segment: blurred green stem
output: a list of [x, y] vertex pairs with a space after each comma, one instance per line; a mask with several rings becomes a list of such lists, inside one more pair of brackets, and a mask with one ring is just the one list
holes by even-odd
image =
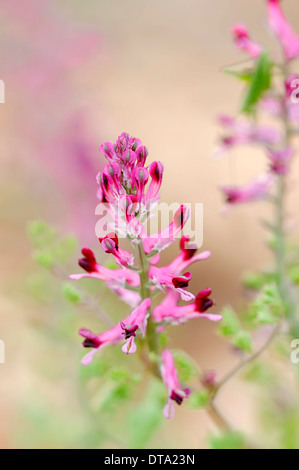
[[[138, 243], [138, 250], [140, 265], [140, 293], [143, 300], [147, 298], [151, 298], [151, 293], [149, 285], [149, 262], [146, 256], [143, 248], [142, 241]], [[152, 318], [152, 314], [148, 317], [147, 328], [146, 341], [148, 348], [149, 354], [155, 356], [158, 350], [156, 330], [155, 325]], [[145, 353], [144, 348], [141, 354], [141, 358], [146, 364], [148, 369], [150, 364], [150, 368], [152, 373], [156, 376], [160, 378], [159, 370], [157, 364], [153, 359], [153, 357], [145, 357]]]

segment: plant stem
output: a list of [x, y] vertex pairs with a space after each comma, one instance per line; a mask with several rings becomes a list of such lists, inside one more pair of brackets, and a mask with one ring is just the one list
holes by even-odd
[[[285, 222], [286, 177], [283, 173], [277, 176], [277, 193], [275, 199], [275, 221], [274, 225], [275, 243], [276, 282], [279, 293], [286, 308], [288, 307], [288, 302], [285, 279], [285, 267], [286, 249], [285, 232], [284, 228]], [[281, 325], [281, 319], [274, 327], [272, 332], [264, 344], [254, 353], [246, 358], [229, 372], [214, 389], [211, 393], [211, 398], [208, 410], [209, 414], [220, 428], [230, 430], [226, 421], [216, 408], [214, 402], [222, 387], [228, 383], [231, 379], [245, 368], [249, 364], [259, 357], [269, 346], [279, 332]], [[282, 104], [283, 113], [282, 116], [282, 124], [284, 131], [284, 148], [287, 148], [291, 142], [292, 130], [288, 115], [288, 110], [283, 93]], [[286, 80], [288, 75], [288, 63], [284, 63], [282, 68], [284, 80]]]
[[225, 385], [236, 375], [243, 370], [243, 368], [258, 358], [268, 347], [272, 342], [278, 333], [282, 324], [279, 322], [274, 327], [272, 332], [265, 343], [254, 353], [246, 358], [228, 373], [219, 383], [215, 388], [212, 393], [212, 402], [220, 390]]
[[[151, 293], [150, 289], [148, 285], [149, 279], [149, 263], [147, 259], [143, 249], [142, 242], [138, 243], [138, 251], [140, 263], [140, 293], [143, 300], [151, 297]], [[150, 353], [157, 354], [157, 338], [155, 325], [153, 321], [151, 314], [148, 319], [147, 326], [147, 332], [146, 337], [148, 349]], [[156, 367], [155, 366], [154, 375], [157, 375]]]

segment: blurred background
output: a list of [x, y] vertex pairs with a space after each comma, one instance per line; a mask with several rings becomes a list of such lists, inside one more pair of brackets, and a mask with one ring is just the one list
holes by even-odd
[[[91, 316], [89, 308], [74, 305], [65, 298], [72, 297], [65, 277], [76, 271], [81, 246], [88, 246], [100, 252], [94, 232], [96, 199], [95, 175], [104, 163], [98, 149], [101, 143], [114, 140], [124, 131], [139, 138], [149, 149], [149, 160], [162, 160], [166, 166], [161, 198], [168, 202], [204, 202], [204, 249], [212, 252], [211, 259], [193, 268], [192, 292], [211, 285], [216, 303], [215, 311], [219, 312], [224, 305], [241, 306], [244, 299], [240, 279], [244, 272], [267, 265], [270, 259], [258, 221], [268, 212], [262, 205], [238, 208], [225, 217], [220, 214], [223, 203], [218, 188], [222, 184], [247, 181], [265, 167], [265, 159], [258, 150], [242, 148], [231, 157], [218, 160], [211, 157], [219, 136], [216, 117], [221, 113], [236, 115], [242, 90], [234, 79], [220, 72], [223, 67], [241, 61], [244, 57], [231, 42], [230, 29], [237, 21], [246, 23], [254, 39], [267, 45], [278, 54], [267, 27], [265, 2], [261, 0], [188, 0], [110, 0], [25, 0], [3, 0], [0, 9], [0, 77], [6, 85], [5, 104], [0, 105], [1, 133], [1, 171], [0, 228], [2, 252], [1, 263], [0, 338], [5, 341], [6, 362], [0, 366], [0, 447], [122, 447], [122, 431], [115, 426], [107, 430], [101, 413], [95, 414], [93, 407], [104, 410], [106, 405], [88, 402], [80, 365], [81, 347], [77, 331], [82, 325], [99, 331], [101, 327]], [[214, 370], [220, 378], [238, 359], [228, 344], [217, 336], [214, 325], [202, 320], [171, 331], [171, 346], [184, 348], [204, 370]], [[174, 421], [163, 423], [145, 445], [163, 448], [194, 448], [206, 446], [205, 436], [215, 428], [204, 411], [193, 411], [182, 408], [177, 409]], [[258, 390], [237, 378], [224, 389], [218, 401], [229, 421], [234, 421], [240, 429], [255, 430], [257, 426], [255, 408]], [[43, 220], [57, 229], [36, 243], [60, 243], [56, 263], [65, 263], [64, 271], [55, 271], [54, 276], [46, 270], [47, 260], [33, 255], [34, 249], [28, 235], [28, 224], [33, 220]], [[106, 294], [103, 299], [96, 284], [92, 288], [107, 312], [118, 310], [121, 318], [123, 307]], [[294, 186], [288, 200], [294, 226], [298, 225], [299, 188]], [[299, 21], [297, 0], [285, 2], [285, 12], [299, 31]], [[178, 246], [165, 253], [164, 259], [170, 262]], [[135, 413], [132, 405], [126, 410], [126, 415]], [[142, 407], [143, 395], [136, 406]], [[299, 170], [297, 161], [294, 174]]]

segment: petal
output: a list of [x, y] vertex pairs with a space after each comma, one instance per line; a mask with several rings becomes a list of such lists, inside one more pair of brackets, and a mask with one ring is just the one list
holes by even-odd
[[135, 353], [137, 349], [134, 339], [134, 337], [133, 336], [128, 339], [128, 340], [122, 347], [122, 351], [126, 354], [130, 354]]
[[172, 401], [171, 402], [170, 398], [163, 410], [163, 412], [164, 416], [168, 419], [172, 419], [174, 415], [175, 411], [174, 405]]

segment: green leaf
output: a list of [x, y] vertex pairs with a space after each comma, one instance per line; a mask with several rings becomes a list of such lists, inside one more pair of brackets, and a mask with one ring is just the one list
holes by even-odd
[[163, 349], [164, 349], [168, 346], [169, 342], [169, 338], [166, 332], [164, 331], [162, 332], [161, 332], [158, 338], [160, 348]]
[[269, 282], [269, 281], [273, 280], [273, 274], [271, 273], [262, 273], [248, 272], [250, 273], [246, 273], [243, 277], [243, 283], [246, 288], [258, 291], [259, 290], [265, 285], [265, 282]]
[[186, 406], [189, 408], [193, 409], [197, 409], [205, 407], [209, 402], [209, 391], [205, 389], [204, 388], [203, 390], [192, 392], [190, 396], [186, 402]]
[[109, 377], [114, 381], [120, 383], [127, 382], [131, 382], [135, 384], [140, 383], [141, 379], [140, 374], [136, 373], [134, 373], [130, 370], [120, 367], [116, 367], [118, 368], [113, 368], [109, 373]]
[[192, 380], [194, 378], [198, 376], [198, 369], [197, 365], [193, 359], [186, 353], [181, 351], [175, 351], [174, 354], [174, 358], [175, 364], [178, 374], [179, 377], [182, 382], [188, 382]]
[[214, 435], [210, 436], [209, 440], [211, 448], [214, 449], [243, 449], [244, 447], [244, 438], [242, 434], [238, 432], [226, 432], [228, 433], [223, 433], [220, 435]]
[[156, 432], [158, 428], [165, 420], [163, 413], [163, 409], [167, 401], [167, 398], [162, 383], [155, 380], [151, 385], [148, 390], [145, 397], [142, 398], [140, 405], [134, 407], [129, 417], [129, 421], [127, 427], [129, 435], [129, 447], [133, 449], [140, 448], [144, 448], [152, 437]]
[[245, 380], [256, 382], [265, 385], [273, 383], [274, 379], [274, 376], [268, 365], [267, 366], [260, 363], [252, 363], [248, 368], [246, 373], [244, 376]]
[[36, 251], [33, 256], [36, 262], [42, 266], [47, 269], [49, 269], [53, 266], [54, 262], [54, 260], [53, 256], [50, 252], [44, 251]]
[[118, 383], [116, 382], [106, 381], [104, 385], [100, 391], [99, 389], [99, 396], [100, 400], [99, 411], [106, 413], [110, 413], [115, 411], [121, 406], [123, 406], [124, 402], [131, 398], [132, 394], [132, 383], [126, 382], [122, 382]]
[[55, 254], [55, 259], [61, 262], [61, 263], [65, 263], [76, 250], [77, 248], [77, 240], [74, 236], [70, 235], [67, 235], [60, 239], [58, 239], [53, 247], [53, 250]]
[[224, 69], [224, 73], [231, 75], [241, 80], [241, 81], [250, 82], [252, 81], [253, 73], [253, 71], [252, 70], [244, 71], [239, 71], [231, 69]]
[[29, 223], [27, 230], [28, 236], [31, 241], [35, 246], [39, 248], [43, 248], [48, 245], [52, 243], [55, 238], [56, 234], [56, 230], [52, 227], [47, 224], [43, 221], [33, 221]]
[[68, 300], [72, 303], [76, 303], [75, 304], [79, 303], [82, 299], [82, 297], [80, 293], [73, 285], [69, 283], [65, 283], [62, 288], [63, 289], [63, 293], [67, 299]]
[[237, 316], [231, 307], [227, 307], [222, 310], [221, 315], [222, 313], [222, 320], [219, 327], [218, 328], [218, 332], [224, 336], [231, 336], [237, 333], [237, 332], [240, 328], [240, 323]]
[[281, 313], [284, 309], [280, 296], [278, 292], [277, 287], [274, 283], [269, 283], [271, 284], [266, 284], [253, 302], [250, 306], [248, 314], [248, 320], [255, 326], [262, 324], [274, 324], [277, 322], [277, 318]]
[[[91, 379], [93, 380], [96, 377], [102, 377], [106, 375], [110, 367], [108, 362], [106, 358], [101, 357], [97, 357], [97, 359], [93, 361], [87, 366], [83, 366], [78, 363], [79, 371], [79, 377], [80, 381], [84, 383]], [[83, 355], [82, 353], [82, 357], [86, 354], [85, 350]]]
[[250, 353], [252, 352], [251, 339], [250, 335], [247, 331], [243, 330], [241, 330], [233, 337], [232, 341], [235, 347], [245, 352]]
[[299, 266], [292, 266], [289, 270], [289, 275], [293, 282], [297, 284], [299, 284]]
[[247, 113], [253, 113], [255, 106], [262, 97], [266, 90], [270, 89], [271, 83], [271, 73], [272, 63], [269, 59], [268, 54], [265, 52], [261, 54], [261, 55], [257, 63], [256, 68], [253, 73], [241, 110], [242, 112]]

